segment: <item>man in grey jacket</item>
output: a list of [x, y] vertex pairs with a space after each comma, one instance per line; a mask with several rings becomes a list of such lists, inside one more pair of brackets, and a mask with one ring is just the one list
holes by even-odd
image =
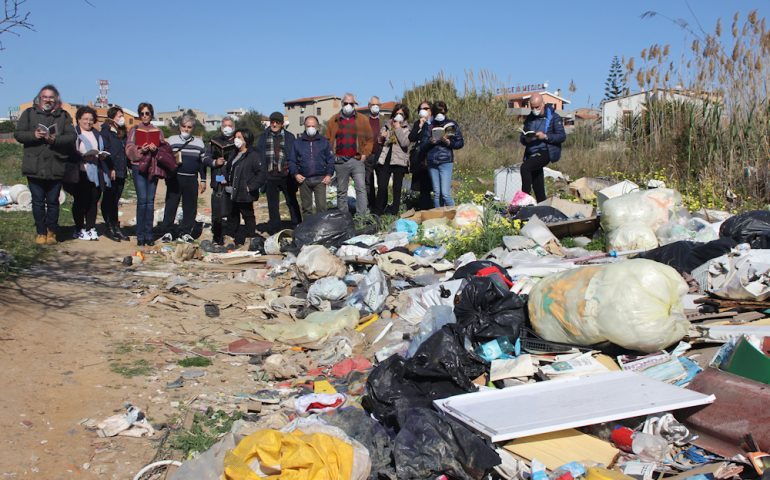
[[41, 245], [45, 244], [52, 245], [56, 243], [56, 233], [58, 229], [59, 205], [59, 196], [62, 186], [62, 181], [68, 168], [68, 163], [73, 161], [72, 156], [77, 135], [74, 128], [71, 116], [61, 108], [61, 102], [58, 90], [52, 85], [45, 85], [39, 92], [33, 101], [33, 105], [21, 114], [13, 137], [24, 146], [22, 165], [22, 174], [27, 176], [28, 184], [32, 197], [32, 209], [37, 233], [35, 243]]

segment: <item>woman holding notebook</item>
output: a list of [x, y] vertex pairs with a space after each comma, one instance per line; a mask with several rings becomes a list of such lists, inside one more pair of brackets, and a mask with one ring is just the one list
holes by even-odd
[[153, 232], [154, 210], [154, 202], [158, 178], [148, 175], [146, 167], [150, 162], [153, 156], [157, 155], [159, 146], [164, 140], [162, 132], [150, 122], [154, 117], [154, 108], [150, 103], [142, 102], [137, 109], [140, 119], [140, 123], [129, 130], [126, 145], [126, 154], [130, 162], [137, 198], [136, 228], [137, 246], [154, 246]]

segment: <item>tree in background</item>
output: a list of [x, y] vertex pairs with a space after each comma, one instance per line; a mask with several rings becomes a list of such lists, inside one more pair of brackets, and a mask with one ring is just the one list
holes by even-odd
[[[11, 34], [17, 36], [21, 36], [17, 31], [24, 29], [34, 31], [33, 25], [29, 20], [30, 12], [25, 10], [22, 5], [27, 0], [4, 0], [4, 13], [0, 18], [0, 37], [4, 34]], [[0, 51], [5, 50], [0, 40]], [[0, 83], [2, 83], [2, 77], [0, 77]]]
[[2, 121], [4, 122], [0, 122], [0, 133], [13, 133], [15, 130], [15, 124], [11, 121]]
[[236, 129], [247, 128], [254, 133], [255, 137], [263, 132], [265, 128], [262, 120], [263, 116], [260, 112], [252, 109], [238, 119], [235, 125]]
[[605, 100], [611, 100], [627, 94], [627, 90], [628, 90], [623, 69], [620, 61], [617, 56], [614, 56], [611, 63], [610, 70], [605, 85]]

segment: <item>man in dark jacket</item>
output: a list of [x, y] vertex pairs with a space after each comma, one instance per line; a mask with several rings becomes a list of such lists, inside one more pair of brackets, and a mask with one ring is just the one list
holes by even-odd
[[301, 215], [296, 196], [298, 186], [294, 178], [289, 171], [289, 159], [292, 154], [295, 140], [294, 135], [284, 129], [284, 116], [279, 112], [273, 112], [270, 116], [270, 126], [258, 139], [256, 149], [260, 154], [264, 161], [266, 184], [266, 194], [269, 218], [268, 223], [268, 232], [275, 233], [281, 229], [280, 202], [280, 193], [283, 193], [290, 215], [292, 224], [295, 226], [301, 222]]
[[222, 121], [220, 134], [211, 138], [204, 160], [205, 165], [210, 168], [210, 184], [212, 191], [211, 201], [212, 211], [211, 221], [212, 241], [218, 245], [222, 245], [224, 234], [224, 220], [230, 212], [230, 201], [225, 191], [226, 175], [226, 161], [236, 149], [234, 144], [235, 132], [235, 123], [232, 117], [226, 116]]
[[33, 105], [22, 113], [17, 123], [14, 138], [24, 146], [22, 165], [22, 174], [28, 177], [28, 184], [32, 197], [32, 205], [37, 235], [35, 240], [36, 244], [55, 244], [59, 213], [59, 197], [68, 162], [72, 162], [76, 135], [71, 116], [61, 108], [61, 102], [58, 90], [52, 85], [46, 85], [39, 92], [33, 101]]
[[561, 144], [565, 141], [566, 137], [562, 118], [554, 111], [552, 106], [544, 104], [542, 94], [536, 93], [530, 97], [529, 105], [532, 111], [526, 118], [524, 123], [523, 132], [520, 136], [520, 141], [525, 147], [523, 163], [521, 168], [522, 190], [529, 194], [534, 189], [537, 202], [546, 200], [543, 168], [551, 162], [555, 162], [560, 159], [561, 149]]
[[309, 215], [313, 213], [313, 199], [315, 199], [315, 213], [326, 211], [326, 188], [331, 182], [334, 171], [335, 158], [331, 151], [331, 147], [327, 139], [318, 133], [318, 118], [312, 115], [307, 117], [304, 122], [305, 131], [296, 139], [289, 161], [290, 174], [299, 185], [303, 215]]

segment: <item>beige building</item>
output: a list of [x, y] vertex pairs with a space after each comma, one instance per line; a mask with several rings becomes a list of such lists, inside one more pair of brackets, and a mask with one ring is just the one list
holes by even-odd
[[303, 132], [303, 124], [306, 116], [313, 115], [319, 118], [319, 124], [323, 125], [327, 121], [336, 113], [341, 109], [341, 97], [332, 95], [319, 96], [300, 98], [284, 102], [286, 129], [290, 132], [297, 135]]

